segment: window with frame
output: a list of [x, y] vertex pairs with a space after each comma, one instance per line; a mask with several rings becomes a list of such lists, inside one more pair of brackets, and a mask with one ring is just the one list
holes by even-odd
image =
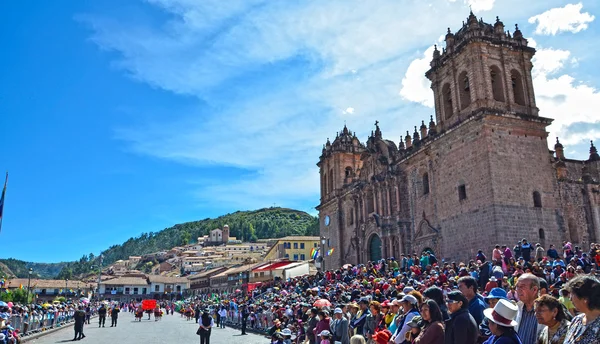
[[125, 294], [129, 294], [130, 293], [130, 289], [131, 288], [127, 287], [125, 289]]
[[294, 247], [294, 249], [298, 249], [298, 243], [295, 242], [293, 245]]
[[133, 288], [133, 294], [138, 294], [139, 289], [136, 287], [137, 288]]
[[160, 286], [159, 285], [155, 285], [155, 292], [160, 292]]
[[293, 258], [294, 260], [298, 260], [298, 254], [294, 254]]
[[424, 173], [422, 177], [423, 191], [423, 195], [425, 195], [429, 194], [430, 190], [429, 183], [429, 178], [428, 173]]
[[459, 200], [465, 200], [467, 197], [466, 189], [466, 185], [465, 184], [461, 184], [460, 186], [459, 184], [458, 190]]
[[300, 260], [304, 260], [302, 261], [307, 260], [305, 258], [305, 254], [301, 254], [300, 256]]
[[300, 249], [305, 249], [305, 243], [300, 243]]

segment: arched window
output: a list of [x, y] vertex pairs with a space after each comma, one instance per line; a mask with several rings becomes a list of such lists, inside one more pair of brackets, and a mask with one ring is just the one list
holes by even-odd
[[345, 177], [348, 178], [352, 177], [353, 173], [352, 172], [352, 167], [349, 166], [345, 168]]
[[329, 192], [332, 192], [334, 188], [333, 187], [334, 182], [333, 177], [333, 169], [330, 169], [329, 174]]
[[429, 194], [430, 189], [429, 188], [429, 180], [428, 173], [424, 173], [422, 177], [423, 189], [423, 195], [425, 195]]
[[502, 73], [497, 66], [492, 66], [490, 69], [490, 77], [493, 96], [494, 100], [504, 102], [505, 100], [503, 88], [503, 82]]
[[542, 206], [541, 194], [538, 191], [534, 191], [533, 193], [533, 197], [534, 207], [541, 208]]
[[521, 75], [518, 71], [512, 69], [511, 73], [512, 89], [515, 103], [521, 105], [525, 105], [525, 97], [524, 92], [523, 81]]
[[449, 83], [446, 83], [442, 88], [442, 97], [444, 116], [445, 119], [449, 119], [453, 114], [453, 108], [452, 97], [451, 88]]
[[540, 241], [541, 240], [545, 240], [545, 232], [543, 228], [539, 228], [538, 232], [539, 236]]
[[325, 172], [323, 176], [323, 195], [326, 195], [328, 191], [328, 183], [327, 172]]
[[466, 71], [463, 71], [459, 76], [458, 80], [459, 84], [460, 104], [461, 110], [466, 108], [466, 107], [470, 105], [471, 100], [470, 89], [470, 82]]
[[458, 187], [458, 190], [459, 200], [465, 200], [467, 197], [466, 189], [466, 185], [464, 183], [460, 183]]

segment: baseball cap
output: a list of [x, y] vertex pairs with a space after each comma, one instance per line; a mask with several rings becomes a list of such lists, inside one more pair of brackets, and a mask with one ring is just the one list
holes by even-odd
[[414, 296], [410, 295], [406, 295], [399, 301], [402, 302], [407, 302], [413, 305], [417, 304], [418, 302], [418, 301]]

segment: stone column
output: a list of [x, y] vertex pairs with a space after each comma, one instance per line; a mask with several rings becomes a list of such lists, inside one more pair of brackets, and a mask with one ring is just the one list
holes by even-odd
[[395, 188], [396, 200], [396, 209], [399, 216], [400, 214], [400, 203], [399, 188], [396, 184], [394, 187]]
[[387, 205], [387, 215], [390, 216], [392, 215], [391, 205], [390, 196], [390, 188], [389, 184], [386, 183], [386, 189], [385, 187]]

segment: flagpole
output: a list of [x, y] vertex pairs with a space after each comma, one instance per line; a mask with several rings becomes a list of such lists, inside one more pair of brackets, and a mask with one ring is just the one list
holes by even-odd
[[5, 198], [6, 190], [8, 179], [8, 170], [6, 173], [5, 181], [0, 201], [0, 234], [1, 232], [3, 217], [3, 211]]

